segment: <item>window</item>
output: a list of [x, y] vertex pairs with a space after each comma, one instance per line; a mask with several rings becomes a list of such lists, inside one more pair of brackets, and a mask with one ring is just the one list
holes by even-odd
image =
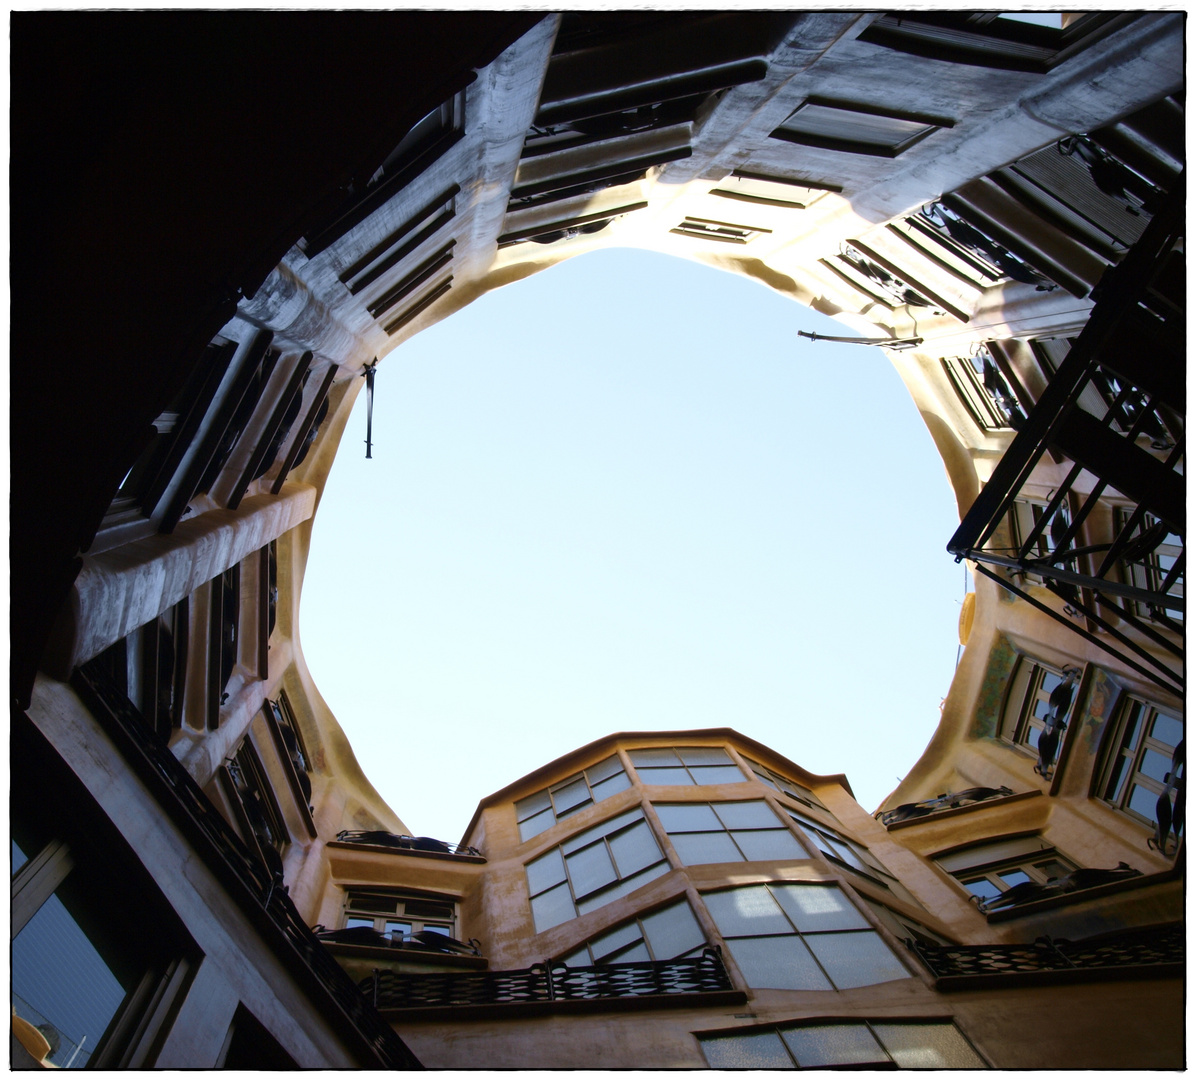
[[1043, 74], [1134, 17], [1127, 13], [1068, 13], [1067, 26], [1057, 13], [1043, 13], [1047, 18], [1059, 20], [1045, 25], [1037, 15], [1028, 13], [964, 12], [904, 13], [883, 15], [864, 30], [859, 40], [907, 53], [954, 63]]
[[[1183, 557], [1184, 551], [1183, 538], [1169, 529], [1166, 524], [1148, 513], [1144, 513], [1140, 522], [1131, 533], [1131, 540], [1122, 554], [1121, 564], [1122, 574], [1127, 584], [1183, 602], [1184, 590]], [[1183, 621], [1183, 608], [1167, 606], [1164, 600], [1162, 614], [1168, 619], [1178, 623]], [[1118, 509], [1115, 516], [1119, 535], [1129, 526], [1131, 511]], [[1155, 609], [1153, 605], [1139, 601], [1131, 602], [1141, 617], [1150, 618]]]
[[[1040, 740], [1054, 714], [1054, 732], [1066, 730], [1066, 722], [1074, 692], [1074, 682], [1079, 670], [1072, 668], [1057, 669], [1026, 656], [1018, 656], [1011, 675], [1001, 723], [1000, 736], [1017, 745], [1041, 752]], [[1043, 767], [1053, 766], [1056, 754], [1052, 752]]]
[[854, 244], [844, 244], [839, 255], [835, 259], [821, 261], [855, 287], [891, 309], [903, 306], [929, 308], [938, 314], [945, 314], [935, 302], [918, 292], [904, 279], [885, 266], [880, 265], [873, 253], [858, 241]]
[[212, 729], [218, 728], [220, 708], [228, 701], [227, 688], [238, 659], [240, 632], [240, 565], [236, 564], [209, 583], [208, 727]]
[[246, 737], [232, 756], [225, 763], [220, 775], [226, 793], [230, 796], [243, 838], [277, 878], [281, 878], [283, 869], [280, 855], [290, 839], [274, 794], [257, 753], [250, 740]]
[[453, 939], [457, 938], [457, 911], [455, 902], [446, 898], [409, 895], [382, 890], [352, 890], [347, 895], [343, 927], [366, 927], [386, 936], [394, 943], [420, 942], [419, 934], [436, 934]]
[[[1176, 804], [1176, 782], [1182, 779], [1182, 760], [1183, 722], [1180, 710], [1167, 709], [1131, 695], [1125, 695], [1114, 715], [1098, 775], [1096, 787], [1096, 797], [1162, 834], [1156, 839], [1163, 848], [1174, 819], [1172, 812], [1164, 829], [1158, 819], [1159, 802], [1165, 793], [1172, 807]], [[1177, 844], [1180, 830], [1176, 827]]]
[[521, 840], [526, 841], [548, 829], [560, 819], [601, 801], [631, 786], [618, 756], [611, 756], [593, 766], [527, 798], [518, 801], [515, 805]]
[[655, 809], [683, 865], [781, 859], [804, 859], [808, 856], [791, 832], [784, 826], [768, 803], [763, 801], [715, 803], [656, 804]]
[[885, 889], [895, 888], [902, 893], [906, 892], [877, 858], [866, 847], [828, 827], [790, 809], [789, 815], [814, 842], [822, 853], [833, 861], [865, 876]]
[[981, 430], [1007, 430], [1014, 426], [1013, 417], [1019, 425], [1026, 419], [1009, 384], [990, 356], [973, 355], [969, 357], [943, 358], [941, 362], [946, 374], [962, 404]]
[[956, 1026], [950, 1021], [885, 1022], [839, 1021], [830, 1023], [791, 1025], [765, 1029], [753, 1028], [731, 1033], [699, 1036], [702, 1050], [711, 1069], [775, 1069], [851, 1067], [945, 1069], [976, 1069], [988, 1067]]
[[[1013, 556], [1027, 560], [1044, 560], [1068, 569], [1074, 567], [1074, 560], [1053, 558], [1054, 552], [1066, 550], [1073, 543], [1065, 538], [1072, 528], [1072, 511], [1066, 498], [1048, 515], [1050, 504], [1048, 500], [1022, 497], [1014, 500], [1010, 508], [1008, 520], [1010, 529]], [[1022, 570], [1021, 575], [1028, 584], [1042, 584], [1043, 578], [1038, 574]]]
[[275, 701], [266, 700], [263, 708], [281, 757], [290, 764], [290, 772], [301, 806], [306, 806], [311, 802], [312, 788], [310, 775], [312, 768], [293, 710], [285, 693], [280, 691], [279, 698]]
[[1016, 886], [1029, 883], [1043, 885], [1055, 878], [1062, 877], [1077, 869], [1076, 864], [1065, 858], [1037, 835], [1001, 839], [973, 846], [936, 857], [936, 861], [941, 868], [951, 875], [977, 900], [981, 911], [986, 911], [993, 902]]
[[706, 785], [741, 782], [747, 779], [725, 750], [717, 747], [676, 747], [629, 750], [628, 754], [643, 783], [649, 785]]
[[527, 864], [526, 871], [533, 916], [537, 933], [603, 906], [667, 872], [669, 867], [641, 811], [637, 809], [618, 816], [584, 832]]
[[950, 940], [930, 930], [922, 924], [891, 908], [864, 897], [864, 901], [880, 922], [901, 941], [912, 938], [920, 944], [941, 945], [954, 944]]
[[808, 806], [816, 808], [829, 814], [830, 812], [818, 797], [808, 788], [776, 773], [750, 758], [744, 758], [760, 781], [775, 790]]
[[661, 961], [697, 955], [706, 947], [706, 939], [688, 902], [683, 900], [619, 925], [592, 939], [562, 959], [568, 966], [585, 966], [646, 961]]
[[681, 224], [669, 231], [673, 233], [691, 237], [738, 244], [744, 244], [759, 235], [770, 234], [772, 230], [759, 227], [740, 225], [709, 219], [691, 217], [687, 216]]
[[842, 190], [836, 186], [735, 170], [709, 193], [715, 196], [755, 204], [791, 209], [805, 209], [829, 192]]
[[773, 138], [826, 149], [886, 157], [895, 157], [935, 131], [954, 126], [951, 120], [900, 113], [891, 113], [874, 107], [827, 101], [812, 98], [801, 105], [771, 134]]
[[769, 883], [704, 894], [702, 898], [750, 987], [807, 990], [845, 989], [907, 978], [910, 974], [869, 923], [834, 884]]

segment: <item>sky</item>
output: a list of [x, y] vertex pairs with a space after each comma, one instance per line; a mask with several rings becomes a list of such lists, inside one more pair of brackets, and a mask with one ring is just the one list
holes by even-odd
[[368, 778], [413, 834], [459, 841], [480, 799], [563, 754], [613, 732], [732, 727], [816, 773], [845, 773], [860, 804], [873, 811], [916, 760], [933, 733], [956, 664], [965, 572], [944, 549], [958, 522], [946, 472], [910, 396], [881, 349], [800, 339], [797, 330], [844, 335], [853, 331], [751, 280], [672, 256], [604, 248], [490, 293], [401, 345], [380, 361], [376, 378], [372, 459], [365, 460], [365, 392], [357, 398], [315, 520], [300, 610], [300, 641], [311, 675], [346, 733]]

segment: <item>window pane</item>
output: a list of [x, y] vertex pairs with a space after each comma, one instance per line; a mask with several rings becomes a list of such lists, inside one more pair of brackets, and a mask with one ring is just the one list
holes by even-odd
[[1128, 806], [1151, 822], [1155, 821], [1159, 795], [1140, 785], [1134, 785], [1131, 790]]
[[520, 836], [522, 841], [528, 840], [544, 831], [555, 823], [555, 816], [551, 808], [520, 822]]
[[674, 766], [679, 763], [676, 755], [670, 748], [653, 748], [651, 749], [636, 749], [628, 751], [631, 762], [637, 766]]
[[909, 977], [909, 973], [875, 932], [863, 932], [810, 935], [804, 939], [836, 986], [841, 989], [875, 984]]
[[663, 855], [646, 822], [642, 821], [631, 828], [620, 833], [610, 839], [610, 844], [618, 870], [619, 876], [626, 877], [662, 859]]
[[562, 884], [532, 899], [531, 905], [535, 927], [538, 933], [574, 918], [575, 910], [567, 885]]
[[889, 1059], [865, 1024], [829, 1024], [791, 1028], [780, 1033], [801, 1068], [809, 1068], [848, 1065], [888, 1064]]
[[1019, 869], [1000, 872], [997, 876], [1009, 887], [1028, 882], [1032, 880], [1029, 875]]
[[727, 828], [734, 829], [777, 828], [779, 823], [777, 816], [768, 804], [764, 801], [719, 803], [715, 808], [717, 814]]
[[687, 765], [710, 765], [733, 764], [732, 760], [726, 751], [721, 748], [713, 747], [682, 747], [676, 750], [682, 762]]
[[1183, 737], [1183, 726], [1181, 721], [1165, 714], [1159, 712], [1154, 721], [1151, 731], [1151, 737], [1172, 747], [1176, 746]]
[[[406, 937], [412, 933], [412, 927], [410, 923], [402, 922], [387, 922], [385, 928], [385, 933], [393, 939]], [[428, 927], [428, 929], [438, 929], [434, 927]]]
[[563, 817], [590, 802], [590, 796], [588, 786], [584, 778], [579, 778], [558, 789], [552, 790], [552, 797], [558, 817]]
[[351, 928], [364, 927], [373, 929], [375, 923], [374, 919], [369, 917], [349, 916], [345, 922], [345, 928]]
[[621, 950], [600, 958], [596, 963], [600, 964], [643, 962], [648, 962], [652, 959], [647, 948], [641, 940], [634, 944]]
[[723, 831], [723, 826], [709, 805], [705, 804], [657, 804], [656, 810], [662, 824], [668, 833], [706, 831]]
[[617, 756], [612, 756], [585, 770], [586, 775], [591, 785], [619, 774], [625, 775], [621, 761]]
[[728, 1035], [701, 1040], [702, 1049], [711, 1069], [790, 1069], [794, 1066], [777, 1033], [772, 1031], [735, 1035]]
[[547, 791], [542, 791], [519, 801], [515, 804], [517, 816], [517, 820], [521, 822], [545, 810], [551, 810], [551, 803]]
[[564, 881], [566, 876], [562, 859], [559, 850], [554, 848], [535, 860], [527, 864], [526, 869], [530, 894], [534, 895], [548, 888], [553, 885]]
[[1163, 755], [1152, 749], [1146, 749], [1142, 759], [1140, 771], [1147, 776], [1164, 784], [1166, 775], [1171, 771], [1171, 757]]
[[599, 842], [568, 856], [566, 862], [574, 893], [579, 898], [589, 894], [617, 880], [618, 876], [612, 862], [605, 843]]
[[926, 1024], [875, 1024], [871, 1026], [900, 1068], [986, 1068], [985, 1064], [954, 1025], [948, 1023]]
[[582, 967], [591, 966], [592, 962], [588, 949], [583, 947], [566, 956], [561, 958], [560, 962], [570, 967]]
[[772, 829], [773, 830], [738, 831], [731, 834], [746, 859], [750, 861], [780, 859], [806, 859], [806, 853], [800, 846], [794, 836], [785, 829]]
[[[84, 1067], [131, 987], [122, 986], [108, 961], [96, 948], [57, 896], [51, 896], [12, 941], [12, 992], [15, 1011], [34, 1026], [42, 1026], [53, 1048], [47, 1059], [56, 1066]], [[55, 1035], [60, 1046], [54, 1052]]]
[[594, 801], [599, 802], [613, 795], [630, 787], [630, 780], [625, 772], [620, 772], [602, 781], [592, 784], [592, 792]]
[[579, 914], [585, 914], [598, 909], [618, 898], [629, 895], [648, 882], [668, 872], [668, 863], [662, 862], [620, 882], [614, 884], [577, 902], [577, 910]]
[[767, 888], [759, 885], [719, 892], [704, 894], [703, 899], [721, 934], [726, 938], [749, 934], [767, 934], [788, 933], [792, 931], [791, 926]]
[[594, 957], [599, 960], [640, 941], [641, 933], [637, 924], [632, 921], [595, 938], [589, 943]]
[[1127, 769], [1128, 759], [1123, 755], [1119, 755], [1114, 763], [1112, 771], [1103, 796], [1107, 801], [1119, 803], [1122, 792], [1124, 782], [1128, 774]]
[[745, 859], [726, 832], [696, 833], [669, 836], [683, 865], [695, 865], [741, 861]]
[[772, 890], [778, 901], [799, 931], [813, 931], [867, 928], [871, 925], [834, 885], [773, 885]]
[[687, 902], [683, 901], [641, 918], [645, 936], [657, 960], [673, 959], [705, 944], [705, 938], [695, 916]]
[[562, 843], [561, 850], [567, 855], [588, 845], [600, 838], [607, 836], [621, 828], [637, 820], [643, 820], [642, 811], [637, 808], [619, 815], [579, 834]]
[[739, 768], [733, 765], [716, 766], [691, 767], [690, 771], [693, 775], [696, 782], [701, 785], [708, 785], [725, 783], [746, 782], [747, 778], [743, 774]]
[[750, 987], [806, 990], [828, 990], [833, 988], [820, 970], [798, 935], [792, 934], [784, 937], [744, 938], [729, 942], [732, 953]]
[[1001, 891], [997, 886], [986, 879], [982, 878], [977, 880], [963, 883], [965, 888], [972, 894], [983, 900], [987, 900], [992, 899], [1000, 895]]
[[694, 782], [690, 775], [685, 769], [679, 766], [672, 768], [640, 768], [639, 773], [643, 783], [653, 785], [692, 785]]
[[888, 146], [900, 143], [924, 130], [928, 126], [921, 122], [904, 120], [818, 105], [805, 105], [783, 123], [784, 130], [843, 141], [855, 141]]

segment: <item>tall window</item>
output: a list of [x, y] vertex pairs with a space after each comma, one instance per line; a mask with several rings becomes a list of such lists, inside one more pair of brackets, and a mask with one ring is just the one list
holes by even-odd
[[956, 1026], [948, 1021], [880, 1022], [875, 1020], [801, 1024], [699, 1036], [702, 1050], [711, 1069], [862, 1068], [975, 1069], [988, 1067]]
[[[1150, 514], [1145, 514], [1142, 522], [1135, 530], [1129, 548], [1136, 551], [1133, 558], [1123, 558], [1121, 562], [1122, 574], [1127, 584], [1176, 599], [1182, 604], [1184, 593], [1183, 552], [1183, 538]], [[1169, 607], [1164, 600], [1162, 614], [1178, 623], [1183, 623], [1182, 607]], [[1116, 519], [1118, 531], [1122, 531], [1128, 523], [1130, 515], [1128, 511], [1118, 509]], [[1143, 602], [1130, 602], [1140, 616], [1149, 618], [1151, 614], [1150, 605]]]
[[548, 829], [560, 819], [601, 801], [629, 787], [630, 782], [618, 756], [612, 756], [531, 796], [518, 801], [515, 805], [521, 840], [526, 841]]
[[966, 891], [983, 903], [993, 901], [1012, 888], [1023, 883], [1047, 884], [1053, 878], [1065, 876], [1077, 868], [1075, 864], [1058, 853], [1053, 847], [1036, 835], [1001, 839], [976, 845], [940, 856], [936, 860], [939, 866], [953, 876]]
[[1012, 673], [1001, 724], [1001, 736], [1009, 741], [1035, 750], [1039, 749], [1039, 739], [1054, 707], [1050, 701], [1053, 693], [1057, 703], [1067, 696], [1067, 704], [1063, 706], [1059, 718], [1061, 722], [1066, 720], [1071, 699], [1067, 692], [1070, 687], [1060, 688], [1066, 678], [1064, 671], [1025, 656], [1019, 656]]
[[668, 864], [641, 810], [635, 809], [611, 819], [572, 838], [526, 865], [528, 888], [536, 931], [540, 932], [605, 905], [669, 871]]
[[655, 809], [683, 865], [743, 861], [808, 858], [805, 851], [767, 803], [761, 800], [751, 802], [656, 804]]
[[725, 750], [718, 747], [673, 747], [629, 750], [628, 754], [644, 785], [706, 785], [741, 782], [747, 779]]
[[906, 978], [910, 974], [869, 923], [834, 884], [769, 883], [704, 894], [702, 898], [750, 987], [808, 990], [844, 989]]
[[886, 889], [895, 891], [907, 898], [909, 895], [899, 882], [865, 846], [806, 816], [790, 810], [789, 815], [815, 843], [824, 855]]
[[279, 877], [282, 872], [281, 853], [289, 841], [289, 835], [284, 824], [273, 790], [251, 741], [246, 737], [232, 757], [225, 762], [225, 768], [221, 776], [233, 800], [234, 808], [243, 836], [252, 849], [256, 847], [259, 857]]
[[1173, 808], [1176, 800], [1175, 783], [1182, 774], [1182, 755], [1183, 723], [1179, 710], [1166, 709], [1131, 695], [1125, 695], [1117, 708], [1099, 770], [1096, 790], [1098, 798], [1143, 824], [1153, 828], [1157, 826], [1159, 798], [1166, 792]]
[[830, 812], [819, 798], [810, 789], [783, 776], [769, 769], [750, 758], [745, 758], [758, 779], [763, 783], [784, 795], [829, 814]]
[[585, 966], [644, 961], [662, 961], [699, 954], [706, 945], [706, 939], [688, 902], [683, 900], [621, 924], [590, 940], [562, 960], [570, 966]]

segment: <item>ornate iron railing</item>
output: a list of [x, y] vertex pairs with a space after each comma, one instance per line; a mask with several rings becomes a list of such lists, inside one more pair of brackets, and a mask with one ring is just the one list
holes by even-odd
[[1185, 955], [1185, 936], [1183, 923], [1171, 923], [1073, 941], [1044, 936], [1029, 944], [1011, 945], [931, 945], [907, 938], [906, 944], [936, 978], [942, 988], [965, 985], [979, 979], [1031, 977], [1047, 973], [1065, 973], [1078, 978], [1089, 972], [1111, 969], [1139, 973], [1169, 974], [1171, 969], [1182, 974]]
[[713, 993], [735, 990], [717, 948], [707, 947], [701, 956], [664, 961], [626, 963], [592, 967], [572, 967], [556, 961], [512, 971], [414, 974], [379, 970], [358, 985], [363, 994], [370, 996], [379, 1010], [587, 1001]]
[[[1184, 234], [1183, 184], [1178, 185], [1121, 263], [1109, 269], [1093, 294], [1096, 304], [1081, 334], [1058, 368], [948, 544], [950, 554], [974, 561], [976, 570], [1121, 660], [1128, 667], [1173, 693], [1182, 693], [1184, 648], [1182, 632], [1184, 399], [1183, 314], [1171, 295], [1173, 268]], [[1034, 529], [1012, 550], [993, 546], [993, 539], [1037, 464], [1053, 447], [1072, 460]], [[1102, 496], [1112, 488], [1134, 504], [1110, 544], [1084, 545], [1080, 531]], [[1101, 418], [1079, 406], [1082, 393], [1115, 387], [1115, 395]], [[1063, 611], [1042, 602], [1017, 582], [1032, 573], [1063, 602]], [[1154, 572], [1155, 551], [1171, 534], [1179, 540], [1172, 563]], [[1153, 576], [1145, 587], [1124, 581], [1123, 566], [1146, 567]], [[1139, 436], [1148, 435], [1165, 455], [1161, 460], [1136, 444]], [[1085, 470], [1097, 479], [1094, 488], [1083, 493], [1076, 486]], [[1080, 508], [1069, 515], [1064, 504], [1072, 494]]]
[[156, 737], [137, 709], [95, 664], [89, 663], [76, 670], [71, 684], [134, 770], [259, 930], [282, 946], [277, 955], [300, 977], [314, 984], [335, 1002], [343, 1016], [386, 1069], [421, 1068], [421, 1063], [370, 1004], [301, 918], [280, 879], [255, 857], [171, 752]]
[[998, 788], [976, 787], [953, 793], [945, 793], [935, 797], [911, 803], [902, 804], [887, 811], [878, 812], [876, 816], [882, 825], [888, 827], [899, 822], [917, 819], [941, 811], [969, 805], [992, 799], [1006, 797], [1013, 794], [1012, 789], [1003, 786]]
[[482, 852], [471, 846], [458, 845], [428, 837], [416, 837], [377, 830], [358, 831], [344, 830], [337, 834], [336, 839], [341, 842], [357, 844], [388, 847], [400, 850], [421, 853], [447, 854], [483, 858]]

